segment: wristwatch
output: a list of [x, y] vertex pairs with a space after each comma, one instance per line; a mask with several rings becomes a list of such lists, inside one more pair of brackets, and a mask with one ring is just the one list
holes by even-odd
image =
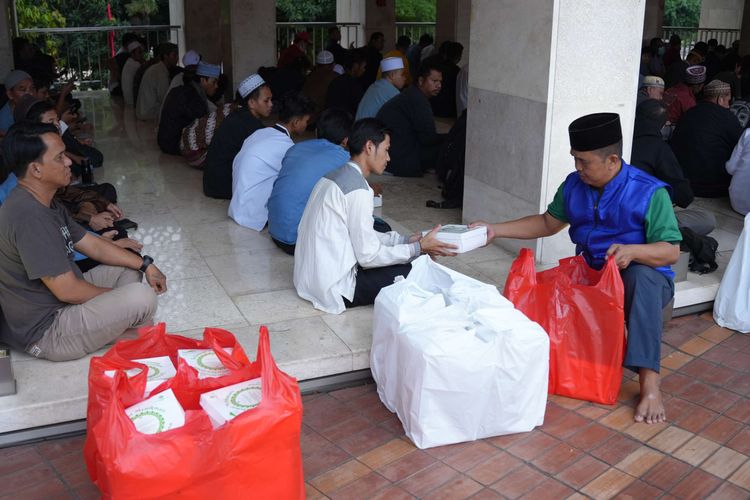
[[154, 262], [153, 258], [147, 255], [142, 256], [143, 262], [139, 270], [140, 272], [145, 273], [148, 267]]

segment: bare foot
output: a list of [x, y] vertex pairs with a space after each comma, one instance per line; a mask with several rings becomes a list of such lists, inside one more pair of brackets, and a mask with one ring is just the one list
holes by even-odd
[[661, 423], [666, 421], [665, 410], [659, 386], [660, 380], [659, 374], [653, 370], [641, 368], [639, 372], [641, 399], [635, 410], [634, 419], [637, 422], [641, 422], [649, 424]]

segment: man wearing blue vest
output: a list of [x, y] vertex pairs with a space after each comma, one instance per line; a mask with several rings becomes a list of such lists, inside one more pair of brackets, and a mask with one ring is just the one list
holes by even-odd
[[627, 347], [624, 366], [639, 373], [641, 398], [634, 415], [635, 422], [656, 423], [665, 422], [665, 412], [659, 386], [662, 311], [674, 294], [673, 272], [669, 266], [678, 260], [681, 237], [666, 184], [636, 168], [632, 167], [622, 160], [622, 135], [619, 116], [613, 113], [598, 113], [578, 118], [569, 127], [571, 154], [575, 160], [575, 172], [570, 174], [559, 188], [546, 213], [497, 224], [474, 222], [488, 227], [488, 243], [497, 237], [523, 239], [533, 239], [554, 235], [570, 224], [569, 234], [576, 247], [576, 253], [582, 253], [593, 268], [601, 268], [608, 256], [614, 258], [620, 268], [625, 290], [625, 316], [628, 328]]

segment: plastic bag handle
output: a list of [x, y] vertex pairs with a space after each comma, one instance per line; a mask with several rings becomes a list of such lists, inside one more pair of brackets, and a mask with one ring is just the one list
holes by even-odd
[[261, 326], [259, 330], [259, 340], [256, 359], [261, 362], [262, 390], [262, 397], [265, 399], [275, 394], [280, 394], [282, 390], [281, 384], [279, 378], [279, 369], [272, 355], [270, 345], [270, 336], [267, 326]]
[[[205, 345], [213, 350], [224, 366], [232, 371], [236, 371], [244, 368], [251, 363], [242, 349], [238, 349], [239, 344], [233, 334], [225, 330], [214, 328], [206, 328], [204, 331], [204, 341]], [[224, 347], [228, 344], [232, 344], [234, 348], [231, 355], [224, 351]]]
[[596, 287], [605, 290], [610, 294], [620, 297], [624, 297], [624, 285], [614, 256], [608, 256], [605, 263], [601, 277]]

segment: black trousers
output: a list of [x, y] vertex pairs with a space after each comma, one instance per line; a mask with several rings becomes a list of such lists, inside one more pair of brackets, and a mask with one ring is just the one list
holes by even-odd
[[344, 303], [347, 308], [373, 304], [376, 297], [381, 289], [392, 284], [397, 276], [407, 276], [411, 270], [411, 264], [398, 264], [394, 265], [368, 269], [358, 268], [354, 295], [351, 302], [344, 297]]

